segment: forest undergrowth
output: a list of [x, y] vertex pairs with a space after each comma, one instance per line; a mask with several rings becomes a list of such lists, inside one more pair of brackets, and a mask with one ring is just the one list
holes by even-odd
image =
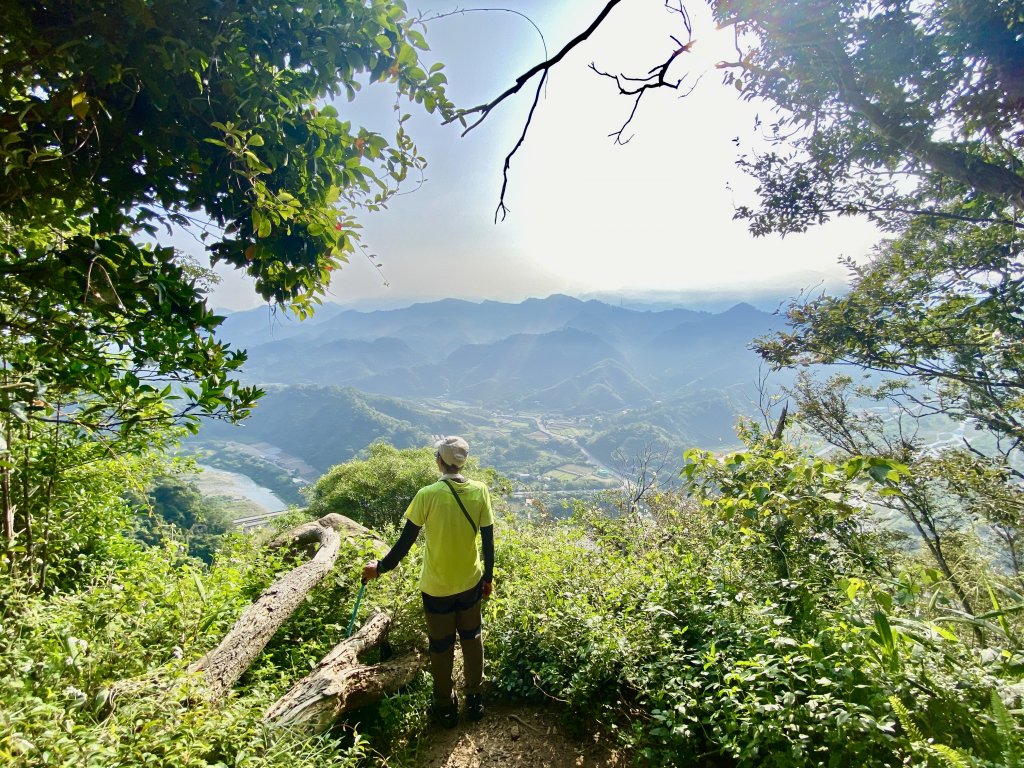
[[[777, 766], [1017, 765], [1021, 748], [1021, 596], [1014, 580], [975, 556], [965, 533], [957, 565], [960, 580], [991, 608], [965, 616], [939, 573], [900, 536], [873, 527], [854, 499], [885, 487], [898, 489], [904, 469], [890, 462], [831, 464], [755, 435], [746, 450], [723, 461], [693, 452], [684, 470], [690, 495], [651, 493], [643, 513], [610, 518], [578, 503], [567, 518], [503, 516], [499, 519], [495, 591], [484, 609], [490, 698], [494, 703], [558, 703], [567, 728], [589, 738], [594, 728], [638, 765]], [[216, 644], [244, 608], [289, 565], [287, 557], [264, 548], [265, 534], [227, 536], [211, 566], [189, 558], [173, 539], [153, 548], [121, 535], [106, 541], [103, 556], [47, 594], [31, 593], [16, 577], [4, 576], [0, 636], [0, 759], [9, 766], [243, 766], [412, 765], [429, 732], [427, 673], [406, 689], [345, 718], [327, 735], [310, 738], [262, 723], [263, 712], [344, 636], [359, 586], [359, 567], [366, 553], [350, 546], [331, 573], [290, 618], [225, 702], [211, 705], [191, 687], [185, 667]], [[382, 606], [395, 615], [391, 643], [399, 649], [423, 645], [416, 581], [419, 553], [399, 570], [368, 588], [357, 621]], [[110, 701], [111, 687], [126, 678], [150, 681], [136, 696]]]

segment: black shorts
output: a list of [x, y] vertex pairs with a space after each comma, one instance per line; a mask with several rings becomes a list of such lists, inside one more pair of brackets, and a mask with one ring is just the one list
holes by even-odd
[[432, 596], [426, 593], [421, 593], [425, 612], [431, 614], [445, 614], [467, 610], [471, 608], [482, 599], [482, 588], [483, 580], [481, 579], [475, 586], [463, 592], [453, 595], [441, 597]]

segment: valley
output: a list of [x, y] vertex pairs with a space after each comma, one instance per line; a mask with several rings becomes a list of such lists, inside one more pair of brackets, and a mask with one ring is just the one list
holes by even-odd
[[465, 435], [479, 461], [508, 475], [521, 496], [589, 493], [619, 488], [634, 457], [643, 452], [660, 458], [666, 467], [679, 466], [683, 450], [694, 446], [722, 452], [738, 445], [734, 430], [738, 417], [755, 414], [760, 362], [747, 345], [779, 324], [778, 317], [742, 304], [717, 314], [680, 309], [640, 311], [560, 295], [513, 304], [448, 300], [384, 311], [360, 312], [330, 307], [302, 325], [262, 309], [232, 314], [224, 321], [225, 337], [249, 353], [242, 377], [267, 392], [250, 418], [237, 427], [211, 420], [185, 447], [209, 464], [250, 475], [291, 503], [302, 503], [296, 491], [332, 466], [358, 456], [373, 442], [384, 441], [401, 448], [425, 447], [437, 434]]

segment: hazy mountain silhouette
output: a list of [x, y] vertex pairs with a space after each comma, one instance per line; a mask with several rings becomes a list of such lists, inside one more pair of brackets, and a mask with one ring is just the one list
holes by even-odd
[[[512, 405], [533, 404], [540, 407], [594, 412], [641, 403], [646, 399], [675, 397], [687, 389], [741, 386], [753, 390], [757, 379], [758, 360], [747, 347], [752, 339], [779, 325], [779, 318], [742, 303], [718, 315], [681, 309], [640, 311], [559, 295], [512, 304], [490, 301], [478, 303], [455, 299], [414, 305], [401, 309], [363, 312], [330, 308], [324, 321], [269, 329], [254, 311], [227, 318], [225, 337], [238, 345], [248, 345], [250, 359], [244, 375], [256, 383], [342, 385], [397, 397], [446, 397], [479, 404]], [[287, 334], [286, 338], [254, 345], [262, 322], [265, 336]]]
[[346, 385], [356, 381], [374, 377], [380, 372], [408, 368], [422, 363], [424, 356], [403, 341], [388, 336], [369, 341], [341, 338], [321, 342], [315, 339], [309, 341], [292, 338], [261, 345], [252, 349], [245, 371], [248, 377], [264, 383], [278, 383], [336, 385]]
[[613, 412], [629, 406], [635, 406], [654, 400], [653, 395], [649, 388], [640, 383], [625, 365], [615, 360], [605, 359], [585, 371], [566, 378], [551, 386], [523, 396], [515, 405], [525, 408], [536, 408], [545, 411], [563, 412], [569, 414]]

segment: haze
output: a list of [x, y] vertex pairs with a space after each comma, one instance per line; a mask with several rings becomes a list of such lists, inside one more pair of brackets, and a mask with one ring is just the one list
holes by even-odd
[[[751, 184], [733, 165], [738, 152], [764, 146], [753, 127], [760, 105], [740, 102], [731, 88], [724, 87], [714, 64], [733, 55], [730, 34], [715, 32], [703, 6], [693, 19], [695, 46], [675, 67], [674, 77], [687, 77], [683, 91], [700, 78], [690, 96], [663, 89], [647, 94], [626, 134], [633, 137], [623, 147], [607, 137], [627, 119], [633, 100], [618, 95], [614, 83], [587, 68], [592, 61], [602, 70], [639, 75], [665, 58], [673, 45], [669, 35], [687, 39], [679, 17], [666, 9], [662, 0], [633, 0], [616, 7], [605, 26], [554, 69], [524, 144], [512, 160], [505, 221], [494, 222], [504, 160], [522, 130], [536, 86], [535, 80], [467, 135], [403, 102], [402, 110], [413, 113], [408, 128], [430, 163], [423, 185], [394, 199], [387, 211], [362, 215], [364, 248], [335, 279], [329, 299], [354, 306], [392, 306], [446, 297], [511, 301], [552, 294], [673, 300], [697, 307], [748, 299], [762, 306], [816, 285], [840, 290], [846, 279], [838, 257], [864, 258], [879, 235], [864, 221], [835, 222], [803, 235], [754, 239], [732, 215], [736, 203], [753, 201]], [[529, 23], [513, 12], [463, 12], [430, 23], [428, 61], [444, 61], [453, 101], [467, 107], [491, 100], [546, 55], [541, 40]], [[525, 0], [508, 6], [528, 16], [544, 32], [549, 57], [591, 22], [605, 3], [589, 0], [560, 3]], [[385, 86], [366, 87], [355, 103], [338, 103], [343, 113], [385, 134], [393, 133], [393, 97]], [[214, 306], [242, 310], [261, 303], [243, 278], [221, 268], [223, 282], [212, 292]], [[425, 17], [454, 10], [443, 6], [419, 7]]]

